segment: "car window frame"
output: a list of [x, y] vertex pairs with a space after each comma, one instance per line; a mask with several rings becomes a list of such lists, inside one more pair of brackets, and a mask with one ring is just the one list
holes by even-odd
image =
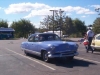
[[[34, 42], [39, 42], [39, 35], [35, 35], [34, 38]], [[38, 40], [35, 39], [38, 38]]]
[[[100, 35], [98, 35], [94, 38], [96, 38], [96, 40], [100, 40]], [[99, 37], [99, 38], [98, 39], [98, 37]]]
[[[53, 37], [53, 39], [52, 40], [48, 40], [48, 39], [44, 41], [61, 41], [61, 39], [58, 35], [54, 34], [40, 34], [39, 37], [42, 36], [43, 36], [47, 35], [45, 36], [49, 35]], [[39, 39], [39, 41], [40, 41], [40, 40]]]
[[[30, 36], [28, 39], [28, 42], [35, 42], [34, 41], [34, 36]], [[30, 41], [30, 38], [32, 38], [32, 40]]]

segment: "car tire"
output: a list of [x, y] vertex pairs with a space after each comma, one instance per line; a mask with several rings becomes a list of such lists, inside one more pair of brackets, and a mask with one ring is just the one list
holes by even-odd
[[24, 50], [24, 54], [27, 56], [30, 54], [28, 52]]
[[68, 56], [68, 60], [73, 60], [74, 58], [74, 56], [70, 56], [69, 58]]
[[48, 56], [47, 51], [43, 51], [42, 54], [42, 60], [46, 62], [50, 61], [49, 60]]
[[92, 47], [93, 51], [96, 51], [96, 48]]

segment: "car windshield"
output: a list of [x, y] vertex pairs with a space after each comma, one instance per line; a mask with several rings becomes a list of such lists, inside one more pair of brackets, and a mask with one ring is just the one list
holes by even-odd
[[39, 39], [41, 41], [56, 41], [54, 40], [58, 41], [61, 40], [59, 36], [54, 34], [40, 34]]

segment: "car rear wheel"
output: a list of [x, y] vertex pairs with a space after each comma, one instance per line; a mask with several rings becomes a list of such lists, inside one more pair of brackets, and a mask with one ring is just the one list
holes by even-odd
[[43, 61], [48, 62], [49, 60], [47, 51], [43, 51], [42, 53], [42, 57]]
[[97, 49], [93, 47], [92, 48], [94, 52], [95, 50]]

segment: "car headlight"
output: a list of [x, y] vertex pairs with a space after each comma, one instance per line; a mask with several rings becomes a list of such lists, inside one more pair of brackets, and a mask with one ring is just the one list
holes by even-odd
[[50, 49], [53, 50], [55, 49], [55, 46], [51, 46]]

